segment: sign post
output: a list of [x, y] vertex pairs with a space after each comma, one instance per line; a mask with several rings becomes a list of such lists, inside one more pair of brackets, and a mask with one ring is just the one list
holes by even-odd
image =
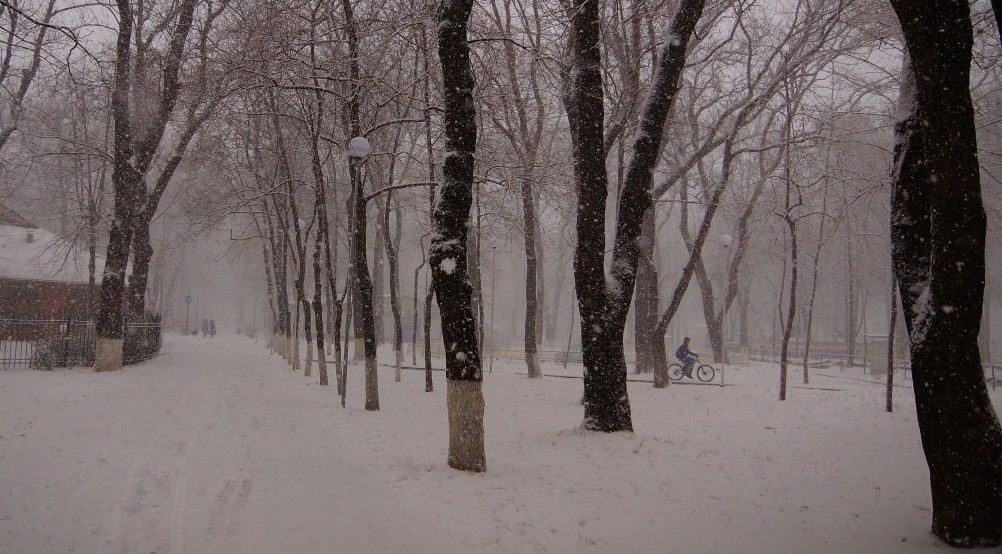
[[192, 296], [190, 294], [190, 289], [186, 294], [184, 298], [186, 305], [186, 311], [185, 332], [185, 336], [188, 336], [189, 308], [190, 304], [192, 300]]

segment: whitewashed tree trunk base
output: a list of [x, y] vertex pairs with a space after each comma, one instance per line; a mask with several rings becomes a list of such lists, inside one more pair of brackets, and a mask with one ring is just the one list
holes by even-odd
[[447, 401], [449, 425], [449, 446], [448, 465], [455, 469], [474, 472], [482, 472], [486, 470], [486, 463], [484, 447], [484, 403], [481, 381], [464, 381], [448, 379], [447, 384]]
[[107, 338], [98, 336], [96, 343], [96, 355], [94, 368], [96, 372], [101, 372], [116, 371], [122, 369], [123, 365], [123, 349], [124, 339]]
[[275, 350], [283, 359], [287, 358], [286, 351], [286, 340], [284, 335], [280, 334], [274, 334], [273, 337], [273, 341], [272, 343]]
[[403, 359], [403, 352], [400, 350], [395, 350], [395, 382], [401, 382], [401, 374]]

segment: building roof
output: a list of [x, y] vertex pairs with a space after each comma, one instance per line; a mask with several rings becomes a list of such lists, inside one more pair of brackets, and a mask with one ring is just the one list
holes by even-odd
[[[89, 255], [85, 250], [78, 248], [71, 242], [35, 225], [9, 208], [0, 204], [0, 279], [33, 280], [85, 284], [89, 282]], [[105, 262], [104, 256], [97, 255], [95, 261], [96, 282], [101, 283]]]
[[[49, 281], [72, 283], [89, 283], [89, 257], [87, 252], [43, 229], [33, 229], [9, 225], [0, 225], [0, 278]], [[96, 281], [100, 283], [104, 267], [104, 257], [96, 256]]]
[[0, 203], [0, 226], [10, 226], [19, 227], [27, 229], [38, 229], [38, 226], [34, 224], [12, 210]]

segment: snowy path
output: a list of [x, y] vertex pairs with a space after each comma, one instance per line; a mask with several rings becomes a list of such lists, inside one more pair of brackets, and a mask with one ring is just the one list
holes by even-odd
[[[775, 367], [763, 363], [727, 369], [728, 387], [692, 386], [656, 390], [646, 383], [629, 383], [636, 433], [608, 435], [579, 432], [581, 381], [561, 378], [527, 379], [516, 362], [498, 362], [485, 380], [488, 472], [477, 476], [452, 471], [445, 464], [447, 440], [443, 374], [435, 373], [436, 392], [424, 393], [423, 373], [405, 370], [403, 383], [392, 382], [392, 369], [380, 368], [381, 412], [363, 411], [361, 367], [351, 366], [347, 409], [341, 408], [335, 391], [292, 371], [260, 343], [237, 335], [208, 339], [171, 336], [157, 359], [111, 374], [96, 374], [86, 369], [0, 372], [0, 553], [455, 552], [790, 552], [940, 552], [929, 533], [928, 481], [909, 389], [898, 390], [897, 412], [884, 414], [882, 386], [849, 375], [814, 376], [810, 389], [792, 388], [787, 402], [776, 402]], [[544, 364], [544, 372], [571, 375], [575, 369]]]
[[[28, 418], [2, 408], [0, 476], [0, 552], [313, 552], [335, 547], [344, 552], [361, 552], [380, 535], [422, 537], [413, 551], [446, 551], [426, 529], [433, 527], [422, 502], [387, 483], [365, 459], [345, 458], [356, 453], [336, 447], [350, 427], [333, 425], [334, 393], [324, 394], [330, 402], [320, 400], [293, 374], [280, 368], [279, 359], [246, 339], [237, 343], [173, 338], [159, 360], [109, 375], [78, 370], [46, 375], [58, 381], [50, 390], [5, 388], [3, 395], [37, 394], [32, 403], [41, 409]], [[407, 518], [384, 518], [385, 500], [392, 499], [395, 511], [407, 511]], [[45, 376], [41, 373], [9, 374], [0, 378]]]

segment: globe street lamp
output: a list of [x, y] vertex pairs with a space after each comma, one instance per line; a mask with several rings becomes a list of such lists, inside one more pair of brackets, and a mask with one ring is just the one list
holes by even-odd
[[725, 268], [723, 283], [723, 299], [721, 315], [721, 350], [722, 354], [721, 363], [721, 386], [725, 385], [725, 375], [724, 371], [725, 367], [727, 354], [726, 339], [726, 324], [727, 300], [729, 285], [729, 258], [727, 248], [731, 245], [733, 238], [728, 234], [723, 234], [718, 238], [723, 249]]
[[365, 137], [357, 136], [349, 140], [348, 151], [349, 157], [359, 159], [367, 157], [371, 151], [371, 147], [368, 140]]

